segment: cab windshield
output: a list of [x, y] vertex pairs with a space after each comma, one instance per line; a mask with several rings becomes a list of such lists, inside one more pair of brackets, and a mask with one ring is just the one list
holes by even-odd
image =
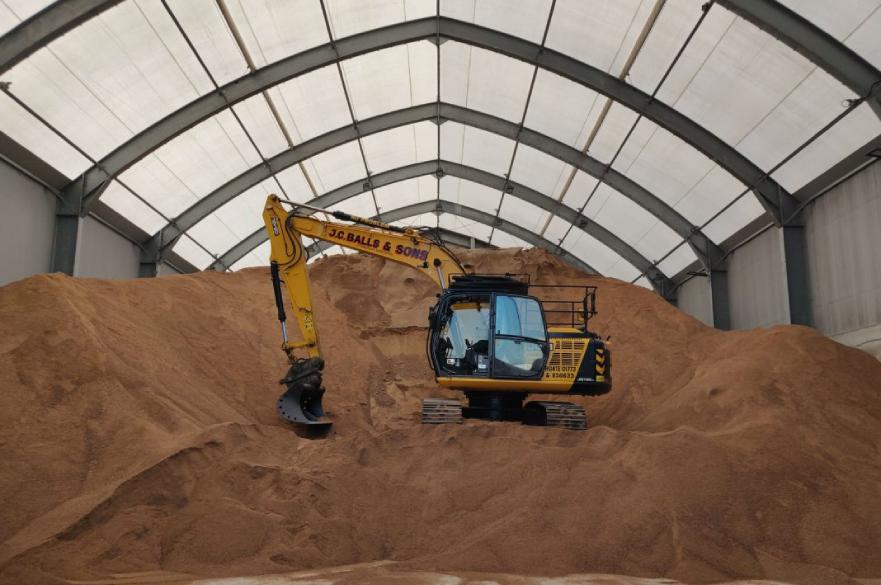
[[495, 297], [495, 317], [493, 357], [493, 376], [513, 378], [527, 378], [538, 377], [544, 368], [548, 353], [545, 324], [540, 305], [534, 298], [499, 295]]

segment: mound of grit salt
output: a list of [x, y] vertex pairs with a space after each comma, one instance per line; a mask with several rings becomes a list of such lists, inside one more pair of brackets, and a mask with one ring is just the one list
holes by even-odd
[[42, 583], [104, 578], [110, 574], [163, 570], [211, 577], [285, 572], [388, 559], [414, 569], [553, 575], [592, 572], [673, 578], [692, 583], [751, 577], [806, 583], [850, 583], [852, 578], [881, 575], [881, 362], [802, 327], [782, 326], [752, 331], [718, 332], [683, 314], [649, 291], [615, 280], [583, 275], [542, 250], [468, 252], [464, 258], [480, 272], [528, 272], [536, 282], [598, 285], [600, 313], [592, 328], [613, 340], [615, 389], [603, 398], [574, 398], [588, 409], [590, 430], [582, 432], [477, 421], [447, 426], [420, 426], [419, 400], [430, 395], [456, 396], [436, 389], [424, 355], [426, 313], [437, 292], [432, 282], [403, 267], [365, 256], [334, 257], [316, 262], [311, 271], [322, 345], [327, 359], [325, 405], [335, 424], [330, 436], [319, 441], [300, 437], [274, 413], [285, 365], [267, 269], [115, 282], [40, 275], [0, 289], [0, 583]]

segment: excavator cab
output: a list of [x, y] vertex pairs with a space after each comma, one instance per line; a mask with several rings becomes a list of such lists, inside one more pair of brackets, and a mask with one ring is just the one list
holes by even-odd
[[454, 291], [442, 297], [434, 309], [434, 323], [431, 328], [429, 343], [433, 348], [435, 371], [438, 376], [531, 379], [541, 379], [548, 357], [550, 345], [547, 340], [547, 333], [541, 305], [536, 298], [503, 294], [486, 294], [464, 293]]
[[547, 328], [540, 300], [526, 294], [528, 285], [509, 276], [462, 275], [455, 277], [430, 312], [429, 352], [433, 368], [439, 378], [472, 378], [528, 380], [542, 378], [550, 351]]

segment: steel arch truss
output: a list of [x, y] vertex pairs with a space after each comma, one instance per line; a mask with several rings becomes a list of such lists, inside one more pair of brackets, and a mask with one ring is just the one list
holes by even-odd
[[[527, 128], [519, 129], [517, 124], [476, 111], [448, 104], [440, 104], [441, 121], [453, 121], [511, 138], [519, 131], [521, 142], [557, 158], [595, 177], [599, 178], [647, 211], [688, 242], [706, 269], [723, 256], [721, 250], [695, 226], [662, 200], [635, 182], [591, 157], [556, 140]], [[181, 235], [247, 189], [270, 177], [273, 173], [297, 164], [319, 153], [356, 139], [356, 130], [350, 125], [330, 132], [282, 152], [269, 160], [269, 165], [259, 164], [234, 178], [188, 208], [143, 245], [148, 255], [156, 255], [158, 261], [171, 249]], [[425, 120], [436, 120], [438, 109], [435, 104], [426, 104], [384, 114], [359, 122], [360, 134], [364, 136]], [[359, 194], [367, 179], [342, 188], [347, 193]], [[377, 174], [370, 178], [376, 188], [396, 180], [389, 180], [398, 170], [383, 174], [388, 182], [378, 183]]]
[[429, 17], [387, 26], [347, 37], [300, 53], [261, 68], [191, 102], [143, 131], [98, 162], [65, 190], [65, 198], [86, 212], [113, 177], [176, 136], [233, 104], [290, 79], [339, 61], [393, 46], [438, 37], [480, 47], [535, 65], [599, 92], [641, 114], [697, 149], [752, 189], [763, 206], [779, 224], [781, 217], [780, 207], [791, 198], [790, 194], [742, 154], [709, 131], [683, 114], [614, 76], [576, 59], [517, 37], [487, 28], [445, 17]]
[[[329, 192], [308, 202], [312, 206], [326, 208], [336, 205], [367, 191], [371, 185], [375, 188], [426, 175], [451, 176], [477, 183], [499, 191], [505, 189], [509, 196], [518, 198], [571, 223], [609, 248], [637, 269], [644, 273], [655, 289], [666, 298], [671, 298], [674, 284], [650, 260], [603, 226], [581, 215], [575, 210], [553, 199], [530, 188], [485, 171], [472, 167], [448, 161], [440, 160], [413, 164], [372, 175], [370, 183], [364, 178]], [[559, 248], [533, 232], [499, 218], [497, 222], [493, 215], [483, 214], [487, 217], [477, 220], [512, 234], [523, 240], [552, 250]], [[381, 220], [392, 221], [390, 213], [382, 213]], [[452, 204], [454, 209], [469, 209], [457, 204]], [[230, 266], [228, 262], [222, 261], [223, 266]]]
[[[383, 214], [383, 220], [388, 223], [427, 213], [450, 213], [482, 224], [494, 226], [498, 229], [523, 240], [536, 247], [554, 251], [555, 245], [537, 234], [505, 220], [475, 209], [444, 200], [430, 200], [398, 208]], [[208, 268], [217, 270], [225, 270], [268, 239], [265, 228], [261, 227], [226, 252]], [[593, 267], [563, 249], [557, 253], [565, 261], [576, 268], [591, 274], [599, 274]], [[309, 247], [310, 252], [314, 254], [329, 247], [333, 244], [316, 244]]]
[[[873, 88], [881, 78], [877, 69], [845, 45], [812, 23], [775, 0], [715, 0], [718, 4], [748, 21], [809, 59], [858, 95], [875, 95], [869, 104], [881, 118], [878, 90]], [[0, 38], [0, 74], [10, 69], [28, 56], [84, 22], [119, 4], [123, 0], [62, 0], [54, 3], [28, 19]]]

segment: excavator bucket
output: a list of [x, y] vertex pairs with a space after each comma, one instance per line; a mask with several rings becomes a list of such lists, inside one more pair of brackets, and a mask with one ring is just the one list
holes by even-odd
[[322, 398], [325, 391], [322, 385], [322, 376], [321, 372], [324, 366], [324, 361], [320, 358], [298, 359], [291, 367], [285, 377], [279, 383], [286, 385], [287, 390], [279, 399], [277, 403], [277, 411], [287, 420], [300, 425], [308, 425], [313, 428], [328, 427], [333, 423], [322, 419], [325, 415], [322, 404]]

